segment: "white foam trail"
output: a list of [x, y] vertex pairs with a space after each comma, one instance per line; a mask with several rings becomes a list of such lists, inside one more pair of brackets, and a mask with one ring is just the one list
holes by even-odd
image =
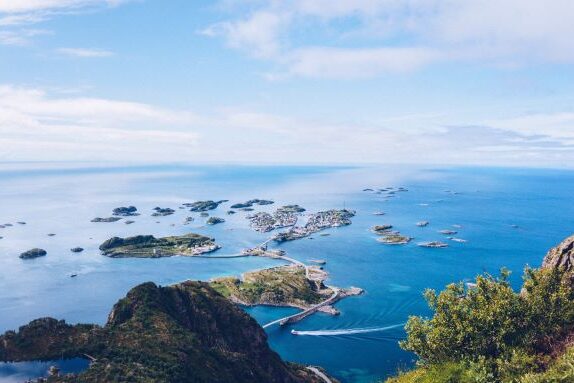
[[337, 330], [328, 330], [306, 331], [301, 331], [293, 330], [290, 332], [294, 335], [319, 336], [331, 336], [344, 335], [366, 333], [377, 332], [384, 331], [404, 326], [404, 322], [400, 324], [398, 324], [384, 327], [370, 328], [343, 329]]

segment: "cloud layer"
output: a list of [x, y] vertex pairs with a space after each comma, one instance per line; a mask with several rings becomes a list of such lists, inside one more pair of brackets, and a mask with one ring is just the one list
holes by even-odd
[[[502, 120], [484, 121], [475, 125], [446, 126], [423, 116], [406, 117], [378, 125], [340, 123], [296, 118], [236, 109], [225, 109], [199, 114], [190, 111], [172, 110], [146, 104], [106, 99], [62, 96], [37, 89], [3, 85], [0, 91], [0, 160], [104, 160], [221, 162], [298, 163], [424, 163], [489, 164], [562, 166], [574, 160], [574, 114], [528, 115]], [[402, 120], [401, 128], [396, 127], [396, 120]]]
[[[266, 59], [278, 64], [284, 73], [310, 77], [355, 77], [374, 76], [382, 73], [407, 71], [420, 68], [435, 62], [477, 62], [489, 65], [509, 66], [543, 63], [574, 63], [574, 2], [567, 0], [507, 0], [503, 1], [491, 0], [297, 0], [276, 1], [245, 2], [257, 5], [249, 7], [244, 4], [242, 9], [249, 9], [239, 17], [235, 16], [240, 8], [234, 8], [231, 19], [210, 26], [203, 31], [206, 35], [223, 37], [230, 47], [242, 50], [260, 59]], [[301, 29], [314, 38], [307, 41], [298, 34]]]

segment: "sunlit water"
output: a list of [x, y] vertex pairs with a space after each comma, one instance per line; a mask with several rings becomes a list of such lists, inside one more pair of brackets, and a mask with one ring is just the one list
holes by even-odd
[[[134, 285], [148, 280], [164, 285], [188, 279], [205, 279], [278, 265], [278, 261], [256, 258], [213, 259], [178, 257], [155, 259], [112, 259], [101, 256], [96, 247], [109, 237], [148, 234], [160, 236], [193, 232], [210, 235], [224, 247], [218, 253], [230, 255], [260, 242], [270, 236], [250, 230], [244, 211], [232, 216], [225, 215], [230, 204], [253, 198], [273, 199], [277, 204], [256, 209], [269, 210], [280, 204], [297, 203], [312, 211], [345, 207], [358, 211], [351, 226], [329, 230], [330, 236], [315, 236], [278, 246], [301, 261], [317, 258], [328, 260], [325, 268], [330, 274], [329, 283], [340, 287], [357, 286], [367, 290], [363, 296], [348, 298], [336, 304], [342, 315], [317, 314], [291, 326], [267, 328], [271, 345], [286, 360], [322, 366], [343, 382], [372, 382], [412, 365], [413, 355], [400, 350], [396, 342], [405, 336], [401, 325], [412, 314], [429, 314], [421, 294], [426, 287], [439, 289], [451, 281], [465, 280], [485, 271], [496, 273], [503, 265], [514, 271], [513, 282], [518, 287], [522, 270], [526, 264], [538, 266], [546, 250], [574, 231], [573, 172], [552, 170], [452, 169], [273, 167], [213, 167], [169, 166], [88, 168], [51, 164], [32, 171], [33, 165], [0, 165], [0, 222], [14, 225], [0, 230], [0, 331], [17, 328], [35, 318], [50, 316], [70, 322], [105, 323], [110, 307]], [[226, 218], [226, 223], [206, 228], [203, 217], [178, 208], [182, 203], [208, 199], [230, 199], [210, 214]], [[388, 246], [377, 242], [369, 227], [387, 222], [416, 240], [405, 246]], [[89, 222], [93, 217], [110, 217], [113, 207], [135, 205], [141, 213], [134, 224]], [[297, 311], [289, 308], [258, 307], [245, 309], [262, 324]], [[366, 187], [378, 188], [403, 185], [410, 190], [387, 199], [385, 195], [361, 191]], [[18, 258], [19, 253], [34, 247], [46, 248], [48, 256], [25, 261]], [[417, 248], [418, 241], [443, 240], [449, 242], [449, 249]], [[457, 230], [466, 243], [451, 242], [436, 231], [443, 229]], [[149, 216], [155, 206], [176, 208], [175, 215], [157, 218]], [[79, 255], [68, 250], [77, 245], [87, 249]], [[418, 228], [416, 221], [429, 220], [429, 227]], [[195, 216], [193, 224], [182, 225], [186, 216]], [[291, 335], [291, 329], [302, 331], [305, 336]], [[0, 381], [10, 375], [0, 368]], [[385, 211], [385, 216], [373, 216], [374, 211]], [[385, 329], [378, 331], [346, 331], [351, 330]]]

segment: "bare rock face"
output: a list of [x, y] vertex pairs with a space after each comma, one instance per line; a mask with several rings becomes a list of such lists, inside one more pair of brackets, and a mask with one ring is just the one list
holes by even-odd
[[542, 264], [542, 268], [560, 268], [567, 272], [574, 271], [574, 235], [567, 238], [557, 246], [551, 249], [545, 256]]

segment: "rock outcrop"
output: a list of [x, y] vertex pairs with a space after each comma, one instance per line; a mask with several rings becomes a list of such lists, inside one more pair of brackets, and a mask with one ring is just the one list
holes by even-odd
[[44, 256], [48, 255], [47, 254], [46, 250], [37, 248], [35, 248], [21, 253], [19, 257], [22, 259], [32, 259]]
[[550, 250], [543, 259], [542, 268], [560, 268], [567, 272], [570, 272], [574, 270], [574, 235], [567, 238], [558, 245]]
[[153, 382], [244, 383], [260, 382], [273, 383], [318, 383], [323, 382], [317, 375], [301, 366], [286, 363], [268, 347], [266, 334], [255, 320], [204, 283], [191, 281], [168, 287], [160, 287], [150, 282], [135, 287], [122, 299], [116, 303], [104, 327], [92, 325], [69, 325], [64, 322], [49, 318], [40, 319], [20, 328], [18, 332], [10, 331], [0, 337], [0, 360], [17, 361], [46, 359], [66, 357], [81, 357], [87, 354], [95, 359], [88, 369], [76, 376], [52, 377], [50, 382]]
[[116, 216], [138, 216], [137, 209], [135, 206], [129, 206], [127, 207], [122, 207], [114, 208], [113, 211], [113, 215]]

